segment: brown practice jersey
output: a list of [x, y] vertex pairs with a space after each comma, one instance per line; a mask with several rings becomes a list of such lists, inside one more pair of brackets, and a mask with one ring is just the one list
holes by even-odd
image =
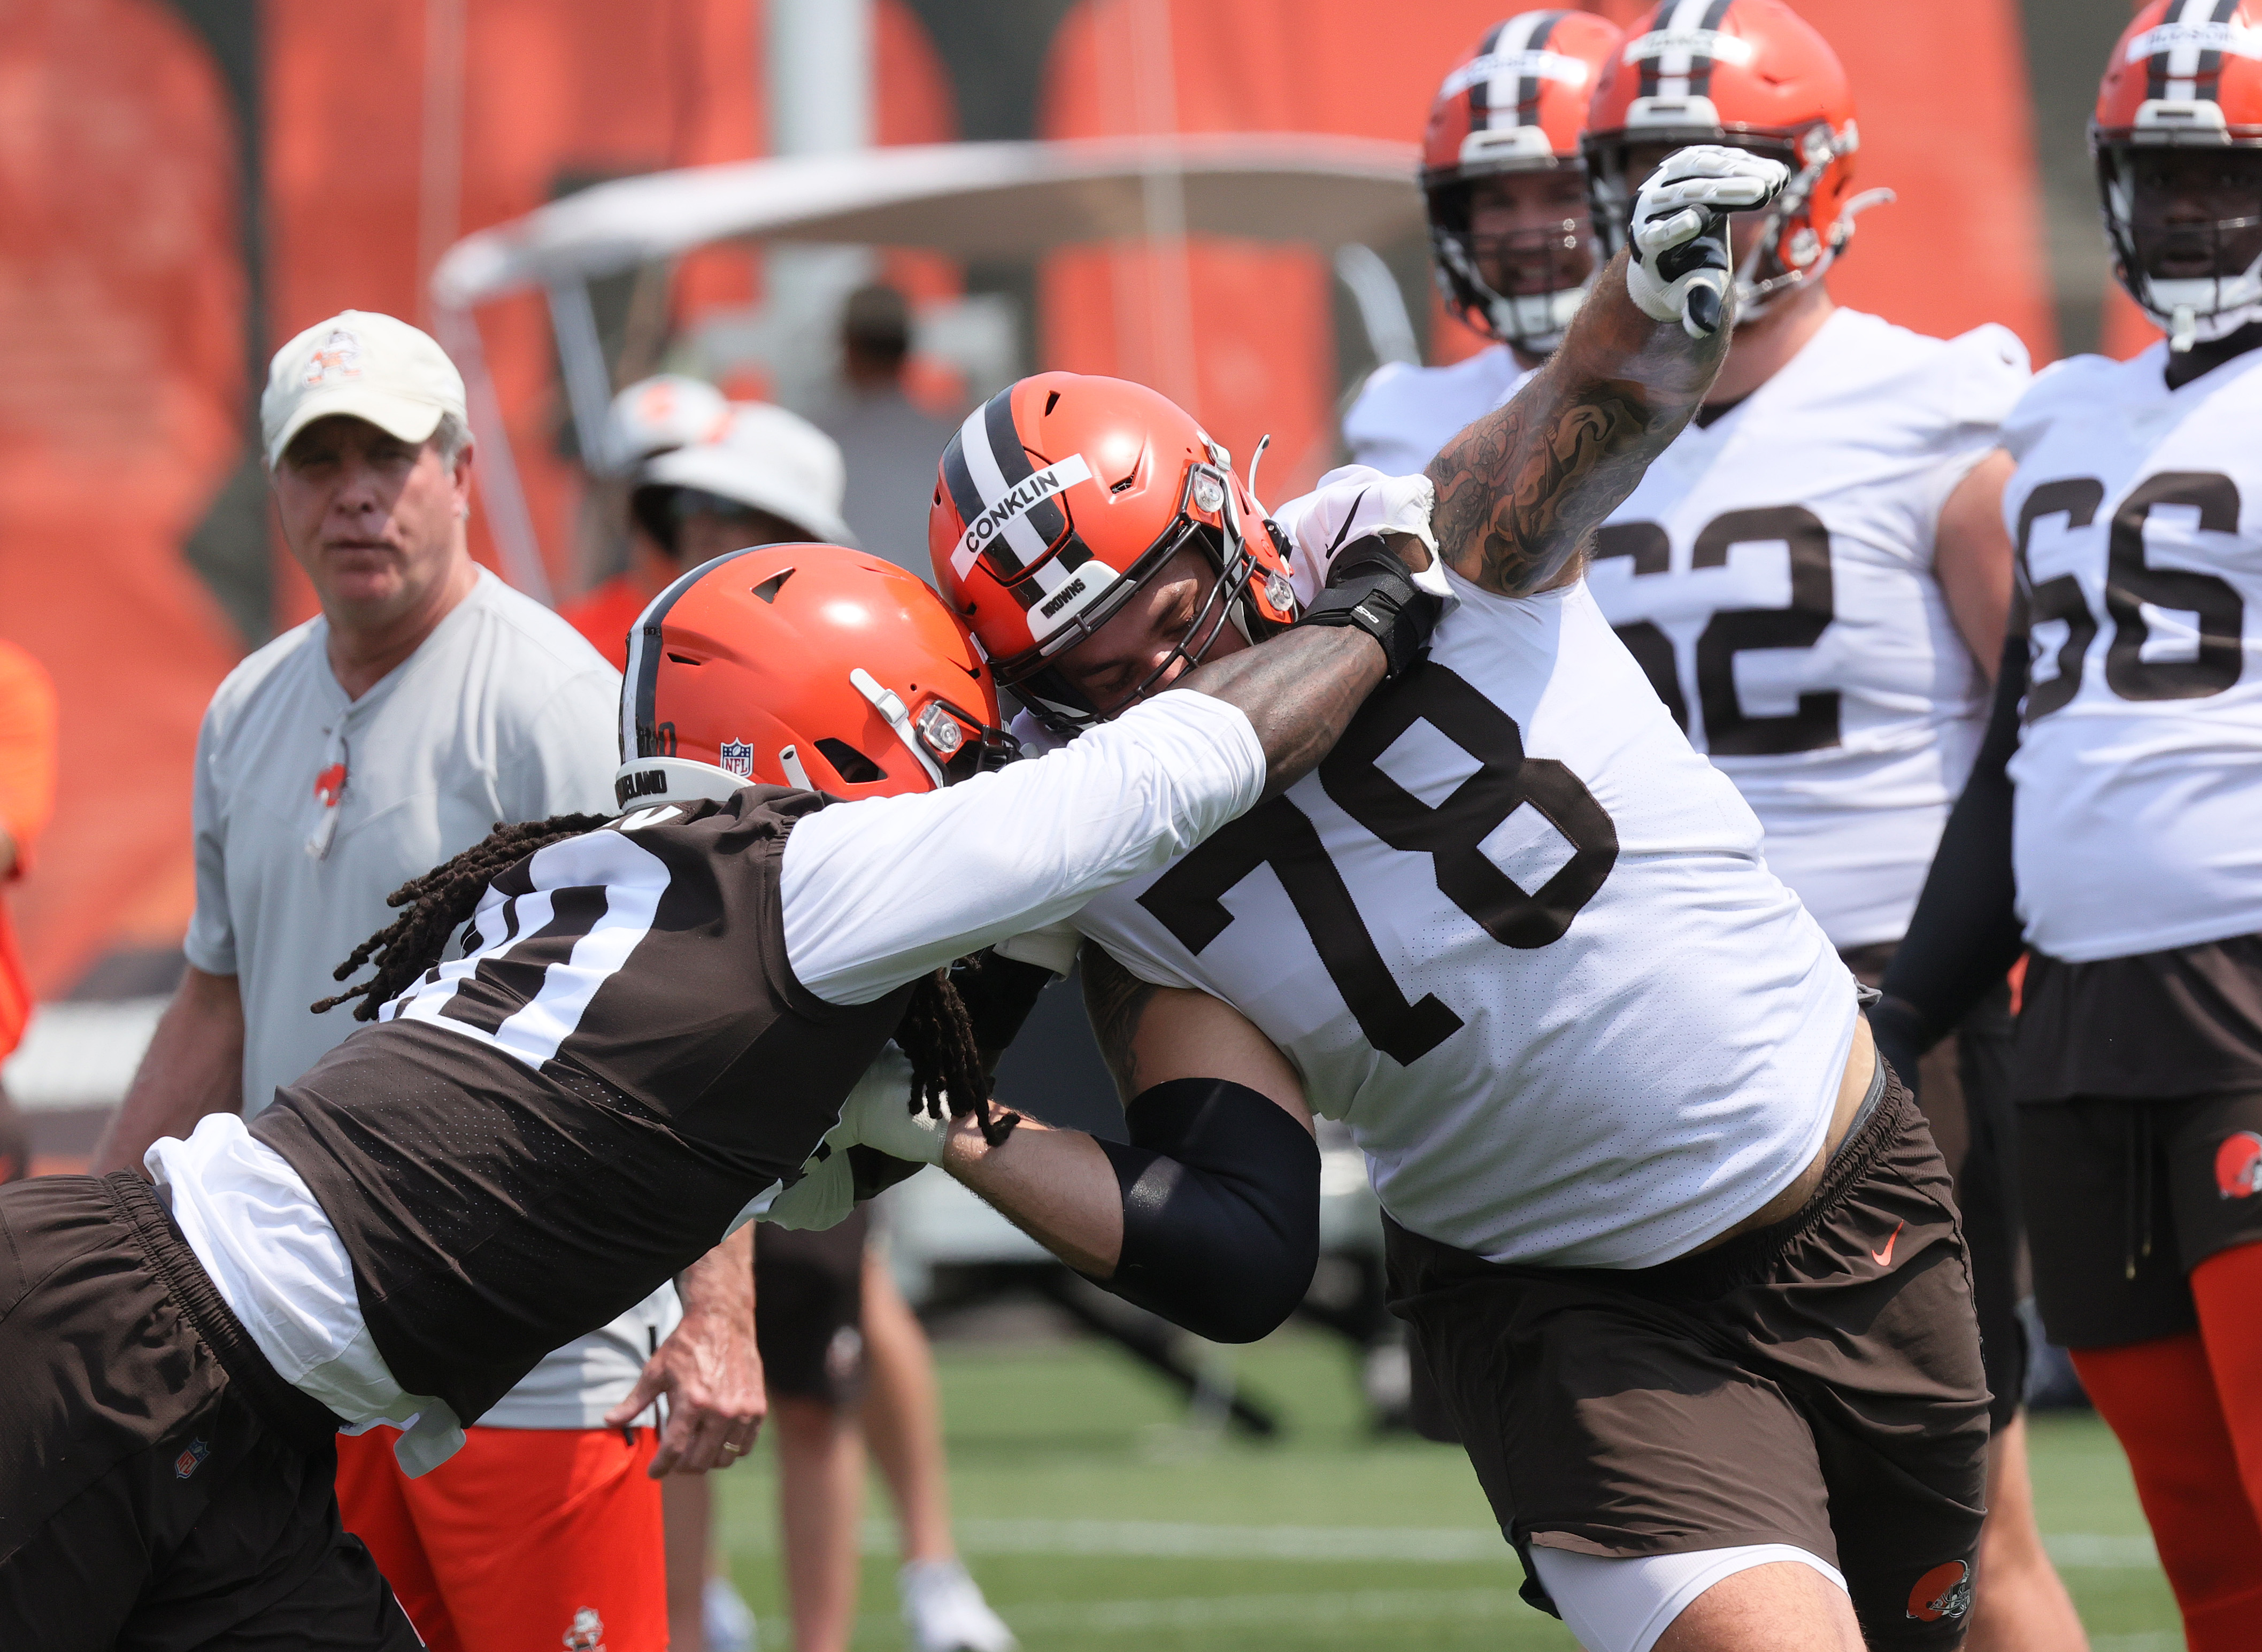
[[909, 986], [863, 1004], [833, 1005], [805, 989], [787, 961], [779, 873], [789, 830], [825, 801], [812, 794], [750, 786], [725, 802], [651, 807], [533, 854], [492, 881], [464, 938], [464, 956], [438, 966], [279, 1095], [251, 1128], [302, 1176], [344, 1243], [371, 1339], [404, 1391], [443, 1398], [465, 1422], [477, 1418], [558, 1343], [616, 1315], [714, 1246], [746, 1203], [774, 1182], [793, 1180], [838, 1117], [842, 1099], [898, 1024]]

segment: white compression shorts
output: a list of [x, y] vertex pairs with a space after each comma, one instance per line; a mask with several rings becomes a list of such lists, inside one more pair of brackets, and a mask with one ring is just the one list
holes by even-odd
[[1762, 1544], [1652, 1556], [1603, 1557], [1536, 1546], [1529, 1550], [1535, 1569], [1566, 1624], [1587, 1652], [1648, 1652], [1683, 1611], [1711, 1586], [1738, 1572], [1769, 1563], [1790, 1562], [1811, 1567], [1842, 1591], [1847, 1587], [1842, 1573], [1814, 1555], [1788, 1544]]

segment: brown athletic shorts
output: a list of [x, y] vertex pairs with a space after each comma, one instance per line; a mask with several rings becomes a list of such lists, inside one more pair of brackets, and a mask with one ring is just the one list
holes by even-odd
[[2034, 1252], [2036, 1304], [2052, 1341], [2074, 1349], [2108, 1347], [2184, 1333], [2198, 1328], [2188, 1274], [2222, 1249], [2262, 1242], [2262, 1091], [2170, 1101], [2088, 1097], [2021, 1107], [2021, 1167]]
[[[1920, 1063], [1918, 1102], [1949, 1170], [1973, 1278], [1985, 1372], [1992, 1399], [1991, 1420], [1997, 1429], [2009, 1423], [2024, 1401], [2030, 1354], [2018, 1302], [2028, 1293], [2030, 1275], [2017, 1196], [2016, 1110], [2012, 1099], [2011, 1067], [2017, 1036], [2007, 982], [2001, 982]], [[1862, 985], [1878, 987], [1897, 948], [1887, 943], [1846, 950], [1841, 956]]]
[[2022, 1105], [2098, 1096], [2142, 1102], [2262, 1091], [2262, 936], [2243, 936], [2137, 955], [2077, 963], [2035, 952], [2029, 954], [2018, 1031], [2014, 1095]]
[[861, 1319], [862, 1268], [869, 1222], [868, 1206], [859, 1205], [849, 1217], [828, 1230], [801, 1231], [758, 1224], [754, 1246], [756, 1333], [767, 1387], [773, 1393], [846, 1407], [861, 1402], [865, 1374]]
[[409, 1652], [421, 1645], [360, 1541], [342, 1532], [333, 1489], [335, 1416], [280, 1381], [227, 1309], [152, 1189], [131, 1174], [32, 1179], [0, 1189], [0, 1645], [52, 1652]]
[[1504, 1533], [1526, 1561], [1525, 1598], [1552, 1610], [1528, 1559], [1532, 1545], [1608, 1556], [1638, 1556], [1767, 1543], [1794, 1544], [1840, 1568], [1871, 1648], [1953, 1647], [1962, 1635], [1983, 1505], [1989, 1425], [1968, 1264], [1946, 1170], [1925, 1123], [1897, 1081], [1889, 1082], [1878, 1106], [1834, 1158], [1816, 1196], [1795, 1216], [1707, 1252], [1644, 1270], [1563, 1269], [1497, 1265], [1387, 1225], [1393, 1309], [1409, 1320]]

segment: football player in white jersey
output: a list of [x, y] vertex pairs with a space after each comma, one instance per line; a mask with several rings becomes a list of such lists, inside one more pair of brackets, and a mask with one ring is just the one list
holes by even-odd
[[1387, 362], [1369, 375], [1344, 416], [1342, 433], [1351, 460], [1396, 476], [1418, 473], [1451, 436], [1504, 402], [1556, 348], [1603, 259], [1592, 229], [1579, 140], [1591, 93], [1621, 36], [1609, 21], [1574, 9], [1524, 11], [1495, 25], [1446, 75], [1437, 94], [1425, 134], [1421, 179], [1430, 229], [1433, 274], [1447, 311], [1492, 343], [1462, 361], [1435, 368]]
[[[1286, 514], [1297, 547], [1285, 571], [1215, 444], [1149, 391], [1060, 373], [1023, 382], [969, 418], [946, 453], [930, 537], [940, 586], [1055, 740], [1115, 715], [1201, 657], [1234, 652], [1296, 602], [1358, 606], [1359, 568], [1394, 533], [1435, 547], [1454, 600], [1423, 664], [1358, 718], [1319, 771], [1213, 842], [1077, 915], [1096, 1024], [1126, 1095], [1128, 1145], [1033, 1126], [1000, 1145], [895, 1117], [884, 1150], [938, 1160], [1108, 1288], [1216, 1338], [1262, 1335], [1300, 1296], [1311, 1264], [1267, 1305], [1160, 1283], [1201, 1256], [1242, 1259], [1309, 1218], [1284, 1200], [1258, 1225], [1221, 1182], [1303, 1152], [1313, 1113], [1344, 1121], [1365, 1151], [1387, 1216], [1393, 1289], [1531, 1587], [1595, 1652], [1703, 1651], [1956, 1646], [1969, 1607], [1988, 1430], [1976, 1325], [1946, 1173], [1920, 1117], [1873, 1052], [1850, 974], [1819, 928], [1761, 861], [1759, 824], [1727, 781], [1690, 750], [1579, 578], [1585, 539], [1704, 397], [1733, 305], [1722, 208], [1773, 194], [1720, 186], [1786, 171], [1719, 147], [1678, 154], [1641, 186], [1628, 257], [1607, 266], [1551, 363], [1519, 396], [1451, 442], [1424, 478], [1337, 487]], [[1150, 1149], [1163, 1136], [1206, 1143], [1206, 1181]]]
[[2251, 0], [2153, 0], [2113, 50], [2090, 132], [2119, 280], [2170, 336], [2126, 363], [2082, 356], [2046, 370], [2004, 424], [2003, 443], [2018, 462], [2001, 505], [2019, 558], [2018, 605], [1988, 734], [1886, 986], [1878, 1036], [1912, 1052], [1936, 1037], [2024, 947], [2028, 958], [2012, 1075], [2037, 1305], [2127, 1453], [2194, 1649], [2251, 1648], [2262, 1601], [2262, 6]]
[[[2011, 549], [1994, 506], [2009, 461], [1995, 451], [1999, 425], [2030, 381], [2024, 346], [1999, 325], [1939, 341], [1834, 304], [1824, 277], [1854, 231], [1858, 125], [1846, 71], [1823, 36], [1777, 0], [1665, 0], [1633, 29], [1594, 97], [1585, 143], [1604, 243], [1622, 239], [1629, 185], [1682, 143], [1732, 141], [1781, 160], [1797, 175], [1769, 215], [1735, 226], [1743, 300], [1729, 356], [1703, 409], [1598, 533], [1589, 586], [1691, 743], [1735, 783], [1763, 825], [1769, 867], [1797, 893], [1862, 980], [1876, 986], [1906, 925], [1933, 852], [1977, 746], [2011, 590]], [[2026, 1374], [2006, 1095], [2007, 988], [1933, 1054], [1918, 1088], [1954, 1171], [1973, 1264], [1996, 1431], [1971, 1643], [1975, 1650], [2078, 1648], [2083, 1632], [2035, 1525], [2021, 1407]]]

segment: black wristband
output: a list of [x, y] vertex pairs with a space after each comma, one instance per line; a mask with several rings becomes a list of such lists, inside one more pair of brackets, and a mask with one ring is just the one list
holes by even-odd
[[1394, 680], [1423, 658], [1444, 606], [1441, 600], [1416, 587], [1412, 574], [1380, 536], [1370, 536], [1346, 546], [1331, 564], [1327, 584], [1295, 623], [1300, 626], [1352, 626], [1369, 633], [1385, 650], [1387, 680]]

